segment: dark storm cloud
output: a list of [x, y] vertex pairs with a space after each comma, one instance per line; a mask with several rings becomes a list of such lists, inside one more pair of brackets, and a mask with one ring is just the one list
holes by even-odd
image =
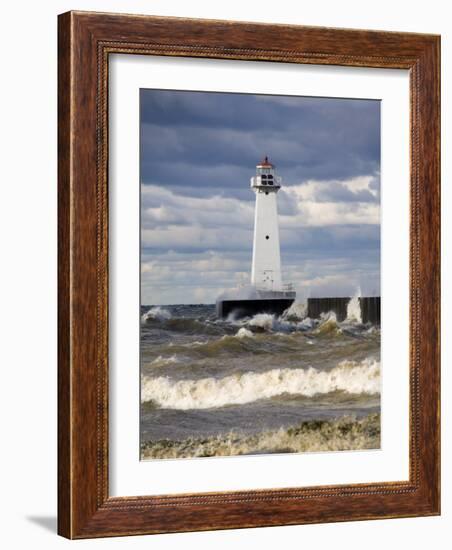
[[196, 194], [199, 187], [206, 187], [218, 194], [226, 185], [229, 192], [243, 194], [244, 184], [253, 173], [255, 164], [264, 154], [268, 154], [277, 166], [286, 186], [310, 179], [343, 179], [378, 172], [380, 153], [380, 136], [379, 127], [380, 103], [374, 100], [359, 100], [266, 96], [238, 94], [147, 90], [141, 90], [142, 140], [141, 170], [143, 183], [163, 183], [169, 186], [176, 186], [187, 194]]
[[[280, 228], [281, 254], [288, 259], [298, 253], [305, 256], [314, 257], [324, 256], [328, 250], [328, 256], [336, 258], [344, 256], [351, 258], [358, 259], [368, 254], [379, 256], [380, 240], [380, 227], [376, 225], [335, 225], [328, 227], [302, 227], [294, 229]], [[215, 250], [222, 250], [237, 253], [249, 253], [249, 261], [251, 262], [253, 236], [253, 227], [235, 228], [235, 231], [224, 231], [224, 226], [219, 225], [220, 230], [225, 236], [217, 235]], [[142, 246], [142, 253], [144, 258], [150, 258], [154, 253], [169, 250], [175, 250], [186, 253], [198, 253], [214, 247], [206, 246], [189, 239], [184, 242], [177, 243], [163, 239], [156, 239]], [[189, 230], [188, 224], [185, 229]]]

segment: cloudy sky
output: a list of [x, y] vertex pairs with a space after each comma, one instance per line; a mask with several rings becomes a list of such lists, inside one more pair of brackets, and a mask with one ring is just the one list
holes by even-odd
[[351, 296], [359, 286], [364, 296], [380, 294], [380, 102], [373, 100], [318, 98], [156, 90], [141, 90], [141, 225], [142, 304], [214, 303], [220, 293], [241, 283], [249, 283], [251, 267], [255, 196], [248, 184], [255, 171], [255, 165], [267, 154], [283, 181], [278, 197], [283, 282], [294, 282], [300, 300], [310, 296]]

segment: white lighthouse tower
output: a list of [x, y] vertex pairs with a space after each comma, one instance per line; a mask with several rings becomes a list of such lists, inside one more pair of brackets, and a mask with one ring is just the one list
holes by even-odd
[[274, 165], [266, 158], [256, 166], [256, 174], [251, 179], [250, 185], [256, 196], [252, 265], [250, 286], [231, 290], [226, 292], [217, 299], [217, 316], [225, 317], [232, 313], [236, 316], [245, 316], [265, 312], [279, 315], [293, 304], [297, 295], [291, 285], [283, 285], [281, 274], [280, 248], [277, 205], [277, 193], [281, 187], [281, 178], [277, 176]]
[[256, 195], [255, 208], [255, 215], [251, 280], [252, 285], [259, 289], [274, 291], [282, 291], [280, 249], [277, 204], [277, 193], [281, 186], [281, 178], [276, 175], [274, 166], [268, 160], [268, 156], [256, 167], [256, 175], [252, 177], [250, 185]]

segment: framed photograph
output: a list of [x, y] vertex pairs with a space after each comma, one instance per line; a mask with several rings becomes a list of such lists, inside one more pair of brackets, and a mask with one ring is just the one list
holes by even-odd
[[440, 514], [439, 345], [440, 251], [439, 36], [68, 11], [59, 17], [59, 215], [58, 530], [63, 537], [79, 538], [435, 515]]

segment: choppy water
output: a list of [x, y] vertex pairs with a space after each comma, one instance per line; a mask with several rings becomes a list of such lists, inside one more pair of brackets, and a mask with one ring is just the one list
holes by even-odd
[[244, 319], [216, 319], [214, 305], [147, 306], [142, 308], [141, 337], [141, 432], [142, 458], [167, 458], [277, 452], [371, 448], [379, 447], [380, 378], [380, 330], [376, 327], [361, 324], [352, 303], [349, 308], [349, 319], [339, 324], [332, 312], [319, 320], [306, 319], [304, 305], [296, 304], [279, 318], [268, 314], [260, 314]]

